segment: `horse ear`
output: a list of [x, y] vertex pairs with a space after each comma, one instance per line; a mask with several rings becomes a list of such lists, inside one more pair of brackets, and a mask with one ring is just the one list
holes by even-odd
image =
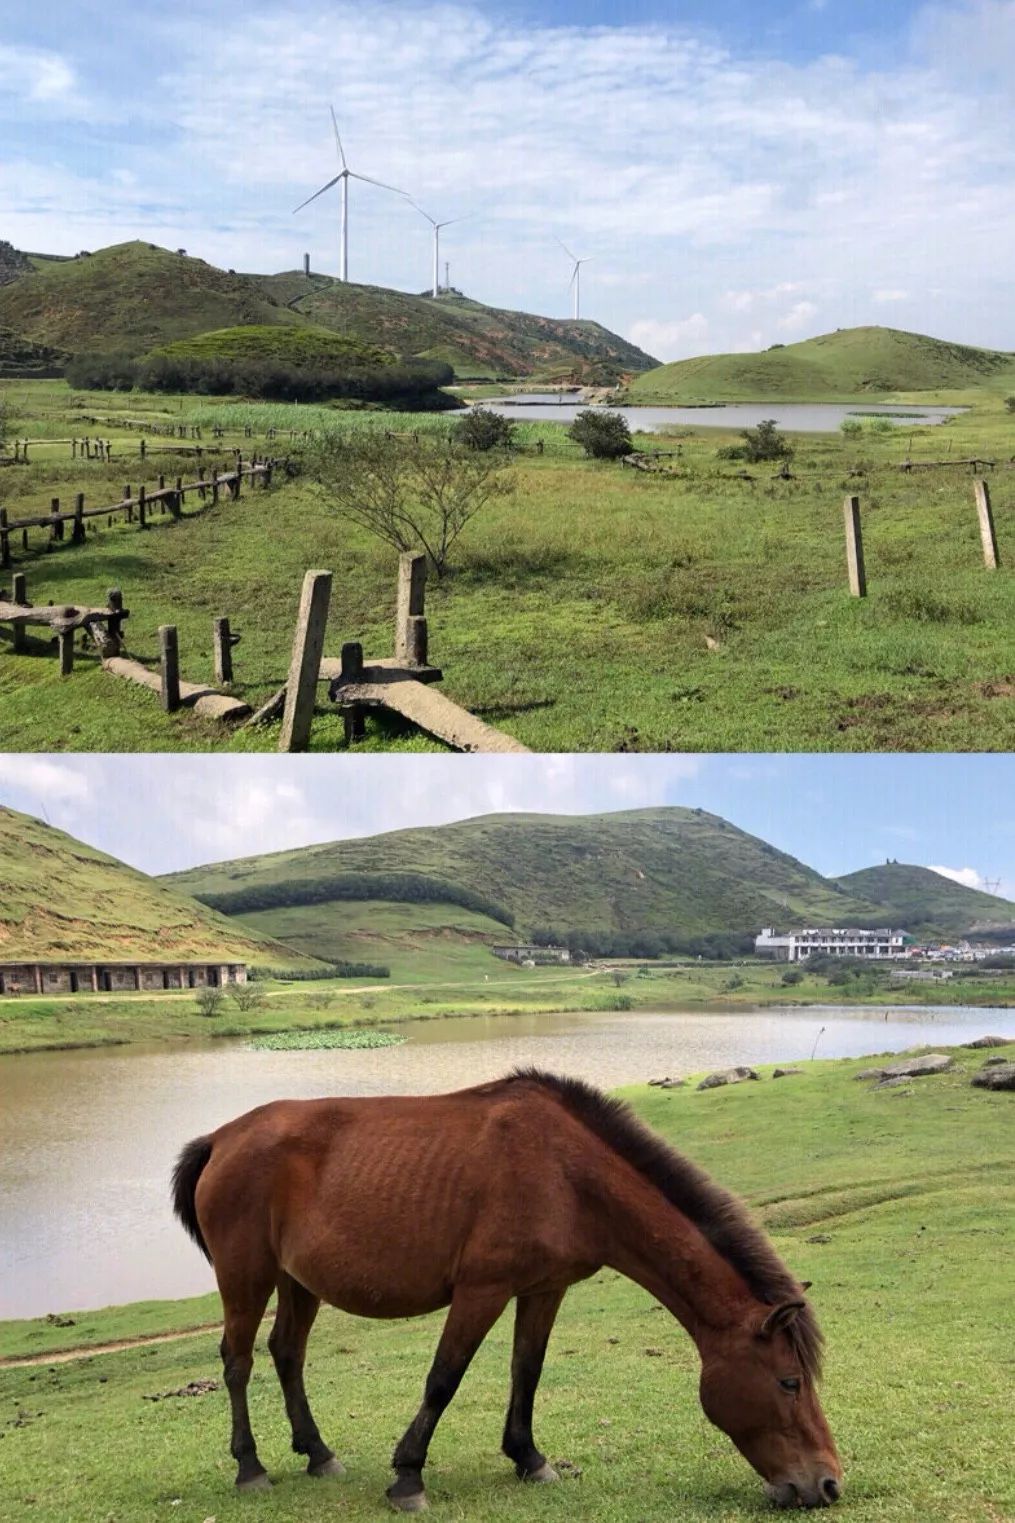
[[813, 1283], [814, 1282], [808, 1281], [804, 1282], [801, 1282], [801, 1289], [806, 1292], [812, 1287]]
[[806, 1303], [801, 1300], [785, 1302], [773, 1309], [766, 1318], [759, 1331], [759, 1337], [769, 1340], [776, 1332], [786, 1329], [796, 1318], [799, 1312], [804, 1309]]

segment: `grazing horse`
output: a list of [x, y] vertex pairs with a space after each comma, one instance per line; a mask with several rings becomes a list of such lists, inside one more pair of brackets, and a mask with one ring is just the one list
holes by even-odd
[[223, 1364], [232, 1410], [232, 1453], [241, 1490], [269, 1487], [250, 1427], [246, 1395], [255, 1337], [273, 1288], [278, 1308], [269, 1342], [292, 1428], [292, 1443], [313, 1476], [338, 1475], [342, 1467], [322, 1439], [304, 1394], [303, 1367], [307, 1338], [322, 1300], [360, 1317], [401, 1318], [450, 1307], [419, 1410], [395, 1449], [389, 1500], [401, 1512], [426, 1506], [422, 1473], [432, 1435], [483, 1339], [512, 1298], [516, 1303], [510, 1398], [502, 1448], [523, 1480], [552, 1481], [558, 1477], [532, 1438], [533, 1401], [551, 1328], [567, 1288], [608, 1266], [638, 1283], [677, 1318], [695, 1342], [701, 1359], [700, 1398], [707, 1417], [727, 1434], [763, 1479], [770, 1499], [780, 1506], [827, 1506], [841, 1494], [841, 1466], [816, 1393], [822, 1338], [799, 1284], [737, 1201], [640, 1123], [626, 1106], [580, 1081], [526, 1068], [501, 1080], [447, 1095], [271, 1102], [184, 1147], [174, 1173], [174, 1211], [214, 1267], [224, 1306]]

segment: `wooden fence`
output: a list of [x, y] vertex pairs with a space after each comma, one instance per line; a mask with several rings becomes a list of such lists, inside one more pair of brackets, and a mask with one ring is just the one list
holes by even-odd
[[115, 503], [88, 509], [84, 492], [76, 494], [73, 509], [66, 511], [59, 498], [52, 498], [48, 514], [10, 520], [7, 509], [0, 507], [0, 570], [12, 565], [12, 544], [20, 538], [21, 549], [26, 553], [30, 549], [29, 536], [31, 530], [45, 530], [47, 550], [64, 541], [70, 524], [70, 544], [85, 543], [89, 521], [105, 517], [109, 527], [118, 515], [144, 529], [154, 511], [179, 519], [188, 493], [197, 493], [202, 501], [217, 502], [222, 492], [227, 491], [233, 500], [240, 498], [244, 477], [253, 485], [258, 482], [265, 488], [271, 485], [274, 471], [287, 463], [276, 459], [253, 460], [245, 464], [239, 455], [232, 468], [213, 469], [207, 477], [185, 483], [181, 475], [170, 486], [162, 475], [154, 487], [140, 486], [134, 494], [129, 484], [125, 485], [122, 498]]

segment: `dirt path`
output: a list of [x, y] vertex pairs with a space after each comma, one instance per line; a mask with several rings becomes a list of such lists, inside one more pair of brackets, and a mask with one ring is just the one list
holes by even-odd
[[179, 1331], [140, 1336], [46, 1353], [21, 1356], [0, 1356], [0, 1370], [53, 1365], [67, 1363], [80, 1359], [147, 1346], [177, 1341], [202, 1333], [217, 1332], [221, 1325], [220, 1321], [199, 1325]]

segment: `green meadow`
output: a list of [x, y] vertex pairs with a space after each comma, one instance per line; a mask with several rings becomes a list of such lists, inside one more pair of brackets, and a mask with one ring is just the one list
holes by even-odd
[[[448, 574], [427, 589], [432, 658], [445, 670], [444, 692], [535, 750], [1002, 750], [1014, 746], [1015, 605], [1012, 473], [1015, 422], [998, 393], [956, 393], [972, 410], [942, 427], [794, 437], [793, 479], [777, 480], [771, 463], [750, 467], [748, 482], [716, 450], [738, 438], [719, 429], [682, 428], [638, 440], [639, 447], [681, 450], [672, 475], [650, 475], [584, 459], [554, 423], [525, 426], [519, 442], [546, 441], [542, 457], [527, 448], [513, 461], [513, 494], [489, 505], [461, 537]], [[302, 575], [311, 566], [335, 571], [327, 652], [359, 639], [369, 659], [392, 652], [395, 553], [337, 515], [310, 482], [299, 479], [211, 506], [190, 499], [182, 522], [157, 517], [148, 531], [103, 525], [84, 546], [47, 549], [41, 532], [16, 562], [37, 601], [101, 603], [109, 586], [121, 585], [130, 614], [129, 652], [155, 665], [160, 624], [178, 626], [183, 676], [195, 682], [212, 679], [212, 618], [227, 613], [243, 639], [236, 653], [236, 693], [256, 706], [285, 680]], [[137, 437], [115, 429], [115, 413], [226, 425], [225, 445], [286, 453], [288, 439], [265, 440], [267, 427], [434, 428], [444, 419], [199, 400], [72, 393], [59, 381], [9, 387], [18, 433], [63, 437], [86, 430], [116, 439], [113, 464], [71, 461], [68, 449], [36, 443], [32, 464], [0, 472], [0, 493], [12, 519], [48, 510], [49, 499], [84, 489], [90, 502], [112, 501], [138, 474]], [[50, 646], [37, 636], [28, 655], [13, 658], [2, 634], [0, 669], [3, 741], [11, 750], [274, 749], [278, 726], [234, 733], [186, 713], [164, 716], [150, 693], [106, 676], [88, 653], [62, 681]], [[908, 454], [914, 461], [985, 456], [999, 462], [991, 479], [1003, 569], [987, 573], [982, 564], [969, 466], [904, 474], [897, 466]], [[848, 491], [861, 496], [870, 595], [852, 599], [846, 584], [841, 502]], [[382, 719], [370, 719], [366, 749], [429, 749], [435, 743]], [[322, 689], [312, 749], [343, 749], [344, 729]], [[172, 455], [150, 455], [145, 475], [189, 476], [192, 465]]]
[[[846, 1469], [842, 1517], [867, 1523], [1001, 1523], [1015, 1515], [1008, 1418], [1015, 1395], [1008, 1289], [1001, 1267], [1012, 1255], [1014, 1138], [1010, 1096], [972, 1089], [969, 1080], [985, 1055], [958, 1050], [955, 1071], [879, 1092], [855, 1077], [870, 1059], [810, 1063], [795, 1077], [709, 1092], [632, 1090], [627, 1095], [647, 1122], [748, 1200], [793, 1271], [814, 1283], [811, 1297], [828, 1339], [823, 1402]], [[333, 1513], [353, 1523], [383, 1516], [390, 1450], [415, 1411], [441, 1319], [375, 1324], [325, 1309], [311, 1338], [306, 1381], [318, 1422], [348, 1468], [339, 1482], [313, 1483], [293, 1454], [263, 1331], [250, 1390], [253, 1426], [275, 1489], [257, 1497], [235, 1495], [224, 1390], [176, 1396], [192, 1382], [220, 1382], [216, 1299], [209, 1297], [95, 1311], [0, 1326], [0, 1448], [4, 1474], [0, 1518], [54, 1523], [149, 1523], [163, 1517], [186, 1523], [248, 1519], [316, 1520]], [[699, 1411], [694, 1348], [679, 1327], [637, 1287], [605, 1271], [569, 1293], [553, 1336], [536, 1409], [536, 1436], [551, 1459], [576, 1466], [554, 1487], [522, 1487], [498, 1450], [509, 1374], [510, 1318], [502, 1319], [485, 1343], [435, 1436], [427, 1476], [434, 1516], [477, 1523], [577, 1523], [590, 1517], [621, 1523], [744, 1523], [772, 1515], [756, 1476]], [[173, 1341], [131, 1342], [180, 1330]], [[56, 1351], [77, 1348], [77, 1356], [58, 1363]], [[97, 1351], [122, 1339], [129, 1345], [115, 1352]]]

